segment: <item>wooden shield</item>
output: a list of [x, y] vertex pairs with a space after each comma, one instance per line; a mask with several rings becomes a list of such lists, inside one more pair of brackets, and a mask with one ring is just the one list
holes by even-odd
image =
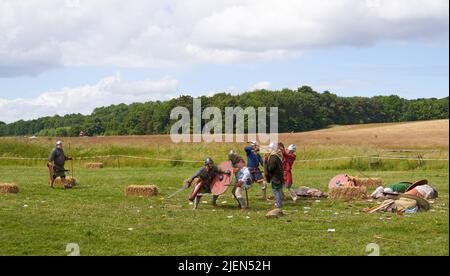
[[232, 185], [233, 177], [234, 176], [231, 161], [221, 163], [218, 167], [222, 170], [224, 171], [228, 170], [231, 171], [231, 175], [221, 174], [222, 175], [217, 175], [211, 184], [211, 194], [217, 196], [218, 196], [226, 192], [229, 186]]
[[428, 184], [428, 180], [424, 179], [419, 181], [418, 181], [413, 184], [407, 188], [406, 192], [410, 191], [418, 186], [426, 185]]

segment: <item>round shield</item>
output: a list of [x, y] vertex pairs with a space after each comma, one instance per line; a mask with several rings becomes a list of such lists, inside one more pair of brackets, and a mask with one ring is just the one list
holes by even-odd
[[426, 185], [428, 184], [428, 180], [424, 179], [425, 180], [421, 180], [416, 182], [407, 188], [406, 192], [410, 191], [418, 186]]
[[340, 187], [343, 187], [352, 186], [351, 182], [348, 176], [349, 175], [343, 174], [339, 174], [341, 175], [337, 175], [330, 180], [329, 185], [328, 184], [329, 189]]
[[226, 192], [229, 186], [232, 185], [233, 175], [233, 170], [232, 165], [230, 161], [229, 161], [221, 163], [218, 167], [222, 170], [225, 171], [229, 170], [231, 173], [230, 175], [224, 174], [220, 174], [215, 177], [211, 184], [211, 194], [217, 196], [218, 196]]

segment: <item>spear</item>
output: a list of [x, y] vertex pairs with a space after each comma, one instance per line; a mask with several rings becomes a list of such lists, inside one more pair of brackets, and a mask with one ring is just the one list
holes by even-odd
[[[71, 175], [72, 179], [74, 179], [74, 175], [73, 162], [73, 156], [70, 161], [71, 161]], [[69, 143], [69, 151], [72, 155], [71, 147], [71, 143]]]

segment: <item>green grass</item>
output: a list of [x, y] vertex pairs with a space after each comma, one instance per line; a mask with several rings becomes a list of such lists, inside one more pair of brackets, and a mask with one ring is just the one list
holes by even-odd
[[[65, 248], [68, 243], [80, 244], [81, 255], [365, 255], [366, 245], [374, 242], [380, 245], [381, 255], [449, 255], [449, 221], [448, 208], [449, 200], [448, 169], [401, 171], [363, 171], [368, 175], [382, 178], [388, 183], [404, 180], [412, 181], [426, 177], [440, 191], [440, 197], [434, 202], [432, 211], [400, 217], [394, 214], [379, 213], [369, 215], [361, 212], [362, 208], [373, 206], [371, 202], [340, 202], [325, 200], [319, 202], [302, 200], [295, 205], [289, 202], [285, 203], [286, 216], [279, 219], [268, 220], [264, 216], [271, 206], [269, 202], [258, 200], [259, 188], [254, 186], [249, 194], [251, 207], [247, 213], [240, 213], [229, 192], [219, 199], [219, 207], [215, 209], [208, 204], [202, 204], [200, 210], [193, 211], [187, 200], [187, 191], [168, 200], [163, 198], [180, 188], [183, 180], [193, 172], [193, 167], [147, 167], [94, 170], [76, 169], [76, 175], [80, 184], [72, 190], [51, 189], [46, 186], [46, 167], [0, 166], [0, 178], [2, 182], [15, 182], [21, 187], [18, 195], [0, 195], [0, 255], [67, 255]], [[301, 167], [294, 171], [295, 183], [325, 190], [330, 178], [341, 171], [312, 169]], [[125, 186], [132, 184], [151, 184], [159, 185], [163, 195], [153, 198], [125, 197], [123, 191]], [[359, 171], [346, 170], [349, 174], [360, 175]], [[336, 233], [328, 233], [327, 229], [336, 229]], [[209, 202], [209, 197], [203, 199]]]

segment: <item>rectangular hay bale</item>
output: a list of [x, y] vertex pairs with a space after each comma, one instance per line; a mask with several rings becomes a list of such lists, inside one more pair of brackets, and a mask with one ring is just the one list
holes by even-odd
[[348, 200], [359, 200], [367, 198], [367, 188], [363, 186], [361, 187], [338, 187], [330, 189], [328, 196], [329, 199]]
[[92, 163], [88, 163], [84, 166], [88, 169], [99, 169], [104, 168], [104, 164], [100, 162], [90, 162]]
[[[76, 186], [76, 178], [69, 176], [68, 176], [64, 179], [59, 178], [61, 177], [56, 178], [54, 182], [54, 186], [64, 186], [69, 184], [70, 185], [73, 187], [74, 186]], [[49, 186], [51, 183], [49, 179], [49, 181]]]
[[127, 187], [126, 186], [125, 193], [127, 196], [141, 196], [146, 197], [157, 196], [159, 193], [159, 189], [157, 186], [153, 185], [131, 185]]
[[19, 192], [19, 189], [17, 185], [16, 184], [8, 183], [0, 183], [0, 194], [15, 194]]
[[378, 178], [355, 178], [354, 181], [355, 185], [360, 187], [375, 188], [383, 185], [383, 183], [382, 179]]

